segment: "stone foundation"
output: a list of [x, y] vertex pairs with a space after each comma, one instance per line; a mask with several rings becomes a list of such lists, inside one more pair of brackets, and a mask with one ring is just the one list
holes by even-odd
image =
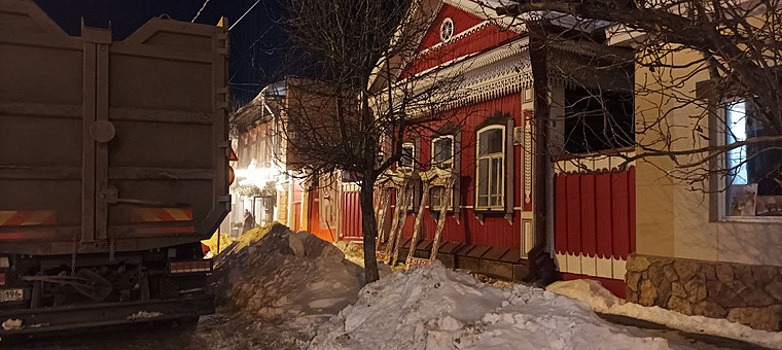
[[633, 254], [629, 257], [626, 267], [627, 300], [646, 306], [657, 306], [676, 311], [689, 315], [699, 315], [715, 318], [726, 318], [731, 321], [747, 325], [753, 328], [771, 331], [782, 331], [782, 267], [704, 261]]

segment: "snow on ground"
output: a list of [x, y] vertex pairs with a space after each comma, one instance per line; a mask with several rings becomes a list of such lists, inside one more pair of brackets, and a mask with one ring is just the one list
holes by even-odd
[[218, 255], [214, 288], [221, 293], [219, 300], [246, 318], [255, 320], [260, 326], [257, 330], [266, 334], [261, 337], [268, 340], [267, 348], [284, 349], [304, 348], [315, 335], [317, 327], [354, 301], [363, 283], [363, 270], [358, 266], [346, 260], [343, 253], [336, 247], [306, 232], [295, 233], [281, 225], [275, 225], [256, 235], [263, 237], [256, 241], [239, 238], [238, 242], [248, 241], [240, 246], [227, 248], [225, 254]]
[[519, 285], [508, 288], [498, 288], [478, 281], [470, 275], [449, 270], [437, 261], [430, 265], [403, 273], [396, 273], [362, 289], [358, 301], [345, 309], [320, 328], [309, 349], [525, 349], [668, 349], [668, 342], [663, 338], [635, 336], [625, 329], [602, 320], [581, 302], [540, 289]]
[[771, 332], [753, 329], [747, 326], [731, 322], [726, 319], [718, 319], [699, 316], [689, 316], [673, 311], [657, 307], [645, 307], [638, 304], [628, 303], [609, 292], [599, 282], [590, 280], [558, 281], [547, 287], [549, 291], [582, 301], [589, 305], [594, 311], [609, 314], [626, 316], [665, 325], [672, 328], [692, 333], [699, 333], [740, 340], [761, 345], [769, 348], [782, 349], [782, 332]]

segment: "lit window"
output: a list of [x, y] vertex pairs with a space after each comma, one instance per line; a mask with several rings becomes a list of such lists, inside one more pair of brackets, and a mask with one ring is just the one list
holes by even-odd
[[[726, 120], [728, 129], [726, 143], [729, 144], [746, 141], [747, 135], [747, 128], [746, 105], [746, 101], [740, 101], [730, 104], [726, 109]], [[748, 184], [746, 160], [747, 155], [746, 150], [746, 145], [728, 150], [727, 158], [731, 184]]]
[[476, 201], [476, 209], [492, 210], [495, 209], [503, 209], [504, 203], [505, 169], [504, 165], [505, 161], [505, 127], [498, 125], [493, 125], [479, 130], [477, 134], [477, 147], [476, 182], [477, 186]]
[[[725, 215], [730, 216], [782, 216], [782, 152], [778, 148], [782, 145], [776, 144], [751, 144], [738, 146], [727, 151], [724, 165], [727, 169], [726, 184], [726, 208]], [[770, 136], [770, 132], [764, 128], [758, 117], [753, 117], [757, 112], [750, 102], [740, 100], [726, 105], [724, 112], [726, 126], [724, 142], [728, 145], [759, 137]]]

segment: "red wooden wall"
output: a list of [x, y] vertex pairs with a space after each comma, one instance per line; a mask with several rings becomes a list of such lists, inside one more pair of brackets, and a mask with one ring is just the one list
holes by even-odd
[[301, 226], [302, 220], [301, 214], [303, 197], [303, 190], [301, 186], [297, 181], [293, 181], [292, 184], [293, 187], [291, 200], [293, 204], [292, 208], [293, 212], [288, 214], [293, 216], [293, 226], [291, 229], [294, 231], [299, 231], [303, 229]]
[[555, 247], [558, 254], [584, 255], [589, 257], [612, 258], [626, 260], [629, 253], [635, 251], [635, 167], [631, 167], [627, 170], [606, 172], [594, 174], [557, 174], [555, 180]]
[[327, 242], [332, 242], [336, 241], [336, 237], [337, 227], [321, 227], [320, 218], [320, 212], [319, 189], [314, 189], [309, 191], [308, 220], [308, 226], [307, 231]]
[[[478, 219], [473, 208], [474, 204], [475, 148], [475, 131], [487, 118], [496, 112], [507, 113], [514, 118], [514, 126], [520, 126], [522, 121], [521, 100], [520, 94], [511, 94], [506, 96], [464, 107], [454, 111], [458, 120], [464, 120], [462, 131], [462, 152], [455, 155], [461, 158], [461, 205], [469, 208], [462, 208], [458, 217], [451, 215], [447, 218], [442, 237], [444, 241], [458, 242], [478, 245], [511, 248], [516, 248], [520, 246], [521, 227], [520, 212], [515, 210], [511, 222], [502, 215], [485, 216], [483, 222]], [[513, 185], [514, 195], [514, 208], [518, 208], [522, 200], [522, 179], [521, 146], [514, 146], [507, 155], [514, 157]], [[422, 237], [432, 240], [436, 229], [436, 218], [427, 208], [422, 223]], [[431, 141], [428, 137], [420, 141], [421, 151], [416, 154], [422, 164], [428, 164], [430, 156]], [[405, 237], [411, 237], [416, 216], [411, 213], [407, 215], [403, 233]], [[513, 130], [506, 130], [506, 137], [512, 137]]]
[[363, 238], [362, 222], [359, 198], [361, 192], [357, 191], [343, 191], [341, 194], [342, 205], [340, 221], [342, 219], [342, 240], [353, 241], [362, 240]]

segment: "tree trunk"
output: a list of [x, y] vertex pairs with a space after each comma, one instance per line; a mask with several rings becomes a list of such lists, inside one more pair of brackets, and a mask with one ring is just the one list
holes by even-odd
[[[430, 256], [430, 262], [435, 260], [438, 253], [443, 229], [444, 229], [444, 225], [447, 218], [447, 212], [449, 205], [445, 205], [447, 197], [448, 189], [452, 189], [454, 182], [455, 178], [453, 176], [447, 183], [446, 190], [441, 192], [441, 197], [440, 202], [442, 205], [439, 216], [435, 235], [431, 253]], [[451, 192], [451, 196], [453, 196], [453, 192]]]
[[421, 229], [421, 223], [424, 213], [425, 204], [428, 200], [430, 188], [429, 184], [425, 184], [423, 191], [423, 195], [418, 210], [414, 227], [414, 230], [411, 242], [409, 251], [405, 262], [406, 262], [407, 268], [409, 269], [413, 259], [417, 244], [417, 242]]
[[376, 249], [377, 227], [374, 209], [374, 201], [373, 195], [375, 179], [365, 173], [362, 181], [360, 195], [360, 203], [362, 216], [363, 239], [365, 274], [365, 283], [368, 284], [378, 280], [379, 276], [376, 255]]

